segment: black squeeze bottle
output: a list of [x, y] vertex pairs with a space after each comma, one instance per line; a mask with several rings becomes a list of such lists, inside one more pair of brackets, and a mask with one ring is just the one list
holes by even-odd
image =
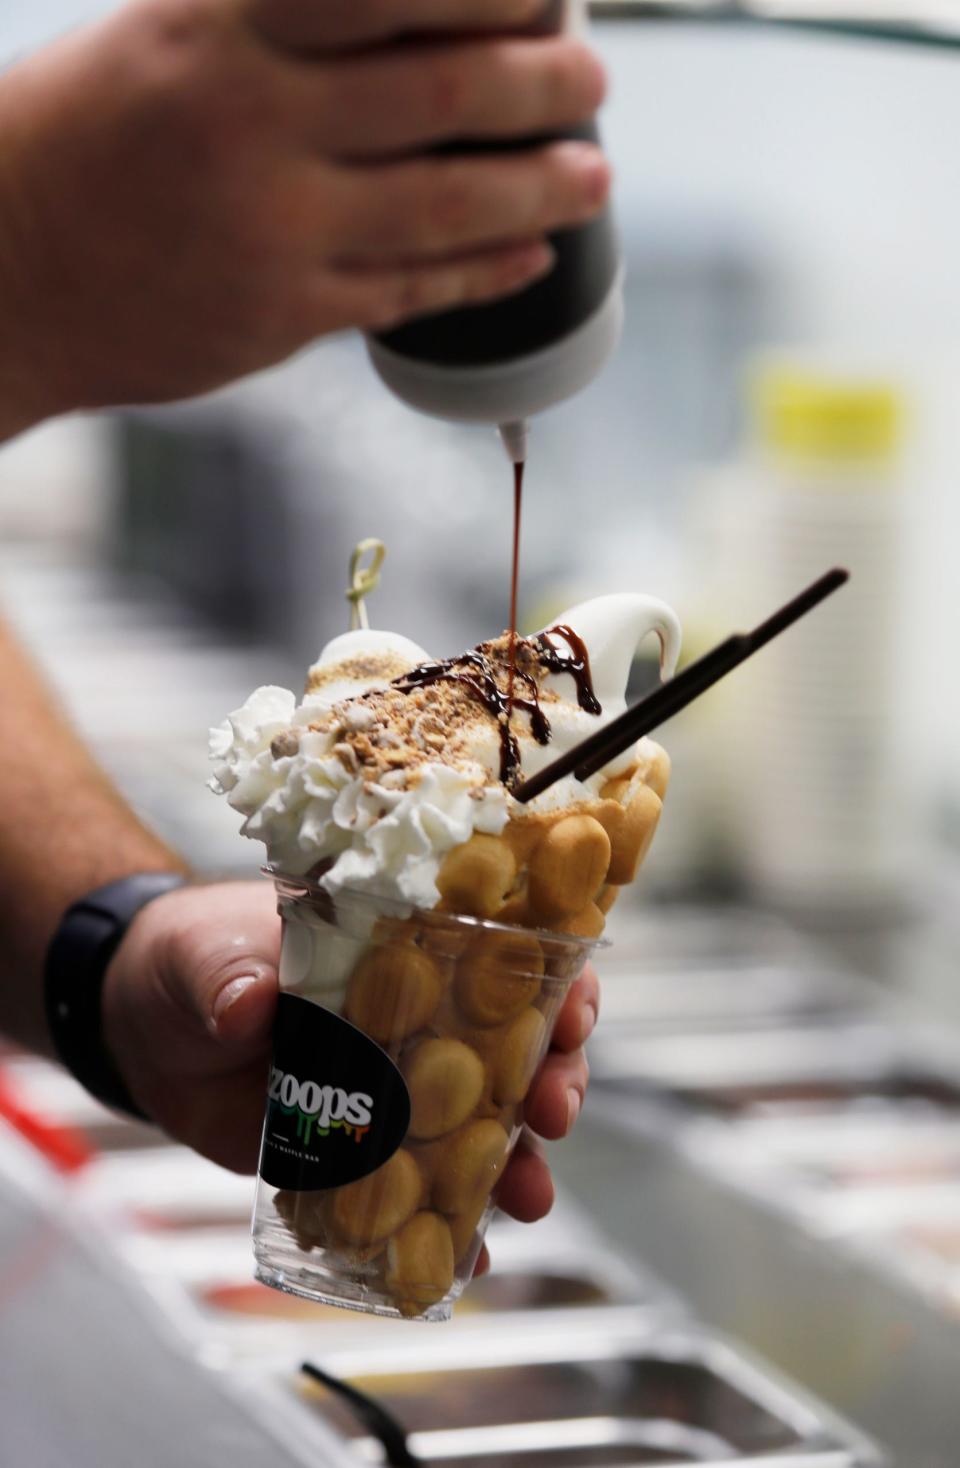
[[[367, 339], [371, 359], [382, 380], [404, 401], [426, 413], [448, 420], [498, 425], [511, 460], [522, 463], [526, 455], [527, 418], [573, 395], [593, 379], [617, 345], [623, 318], [623, 273], [620, 251], [609, 208], [588, 223], [559, 231], [550, 237], [557, 261], [550, 273], [521, 292], [499, 301], [436, 313]], [[583, 23], [582, 0], [556, 0], [538, 30], [575, 29]], [[562, 135], [596, 142], [598, 132], [592, 122]], [[529, 147], [532, 140], [528, 138], [506, 146]], [[503, 145], [470, 145], [490, 150]]]

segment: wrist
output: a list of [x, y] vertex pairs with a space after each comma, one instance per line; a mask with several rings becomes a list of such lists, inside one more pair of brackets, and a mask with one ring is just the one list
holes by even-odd
[[69, 907], [59, 924], [48, 949], [44, 970], [45, 1013], [50, 1036], [59, 1059], [92, 1095], [108, 1106], [142, 1118], [144, 1114], [135, 1103], [114, 1054], [104, 1017], [104, 988], [109, 966], [132, 924], [144, 908], [186, 883], [182, 873], [146, 872], [134, 874], [95, 890]]

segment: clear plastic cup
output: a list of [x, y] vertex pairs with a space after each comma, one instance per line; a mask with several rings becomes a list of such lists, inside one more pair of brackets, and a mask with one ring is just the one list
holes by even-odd
[[524, 1102], [545, 1053], [563, 1000], [598, 940], [499, 924], [469, 916], [418, 910], [365, 894], [341, 892], [334, 899], [314, 881], [273, 873], [283, 925], [279, 1004], [253, 1226], [256, 1277], [268, 1285], [316, 1300], [385, 1316], [446, 1320], [471, 1276], [494, 1205], [491, 1197], [522, 1126]]

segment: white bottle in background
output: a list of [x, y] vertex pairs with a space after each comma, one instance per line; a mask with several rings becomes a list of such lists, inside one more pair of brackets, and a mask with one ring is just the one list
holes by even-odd
[[823, 366], [781, 362], [760, 367], [752, 381], [754, 444], [734, 513], [737, 527], [729, 536], [730, 570], [737, 583], [738, 622], [756, 622], [833, 565], [847, 566], [852, 579], [839, 593], [763, 651], [731, 679], [727, 756], [728, 816], [752, 890], [775, 901], [827, 909], [885, 905], [903, 898], [914, 860], [909, 751], [902, 747], [898, 701], [904, 697], [898, 671], [903, 655], [904, 500], [902, 474], [904, 404], [899, 386], [889, 381]]

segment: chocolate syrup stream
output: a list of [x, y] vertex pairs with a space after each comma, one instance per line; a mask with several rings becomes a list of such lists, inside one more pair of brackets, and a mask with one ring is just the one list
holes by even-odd
[[[541, 666], [551, 673], [568, 673], [574, 678], [580, 707], [593, 715], [602, 711], [593, 689], [587, 647], [572, 628], [558, 624], [531, 641], [517, 636], [519, 554], [524, 462], [514, 464], [514, 511], [507, 692], [500, 692], [494, 665], [479, 648], [446, 660], [423, 663], [392, 682], [403, 693], [443, 681], [460, 686], [472, 694], [497, 721], [500, 741], [500, 780], [511, 789], [520, 770], [519, 743], [510, 726], [514, 707], [529, 715], [532, 736], [542, 745], [548, 744], [551, 736], [550, 722], [540, 706], [538, 682], [531, 674], [517, 667], [517, 648], [521, 643], [531, 650]], [[554, 635], [562, 638], [570, 649], [564, 656], [550, 640]], [[515, 684], [519, 677], [530, 696], [516, 697]]]
[[514, 463], [514, 505], [512, 567], [509, 628], [510, 632], [508, 688], [507, 695], [507, 721], [508, 729], [512, 711], [516, 656], [519, 553], [523, 479], [525, 466], [525, 461]]

